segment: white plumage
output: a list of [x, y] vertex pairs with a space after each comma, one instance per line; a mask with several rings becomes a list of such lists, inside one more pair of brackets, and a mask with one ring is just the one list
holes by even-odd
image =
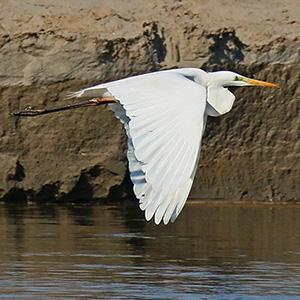
[[156, 225], [163, 221], [166, 225], [170, 220], [174, 221], [184, 206], [191, 188], [196, 171], [199, 158], [202, 138], [206, 121], [208, 115], [218, 116], [230, 110], [234, 101], [234, 95], [229, 92], [225, 86], [230, 85], [240, 86], [254, 84], [264, 84], [263, 82], [251, 80], [235, 73], [226, 71], [221, 72], [207, 73], [199, 69], [189, 68], [162, 71], [136, 76], [87, 88], [74, 94], [78, 97], [114, 97], [117, 103], [107, 104], [114, 111], [115, 115], [124, 125], [128, 138], [128, 150], [127, 155], [134, 192], [139, 201], [141, 209], [145, 211], [145, 216], [148, 221], [153, 217]]

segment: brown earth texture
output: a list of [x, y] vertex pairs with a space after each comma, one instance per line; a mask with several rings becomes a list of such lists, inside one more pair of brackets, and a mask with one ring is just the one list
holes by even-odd
[[127, 169], [125, 134], [121, 124], [115, 119], [113, 113], [106, 107], [86, 108], [31, 118], [12, 117], [11, 113], [27, 106], [47, 107], [73, 103], [68, 94], [81, 88], [137, 74], [176, 67], [197, 67], [208, 71], [225, 69], [280, 85], [280, 89], [256, 87], [239, 89], [236, 93], [236, 101], [231, 112], [219, 118], [209, 118], [204, 138], [200, 163], [191, 193], [191, 198], [214, 199], [226, 199], [234, 201], [288, 202], [300, 200], [300, 89], [299, 82], [300, 66], [300, 6], [298, 0], [279, 1], [275, 0], [258, 1], [185, 0], [179, 1], [94, 0], [76, 1], [1, 0], [0, 5], [0, 88], [1, 94], [0, 111], [1, 115], [0, 136], [0, 199], [7, 201], [68, 201], [99, 199], [120, 199], [133, 196]]

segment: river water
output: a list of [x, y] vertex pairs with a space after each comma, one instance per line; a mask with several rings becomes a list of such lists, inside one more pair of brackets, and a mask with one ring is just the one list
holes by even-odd
[[70, 205], [0, 204], [0, 299], [205, 299], [300, 299], [300, 206], [205, 204], [194, 201], [188, 203], [174, 224], [156, 226], [151, 222], [146, 222], [136, 203]]

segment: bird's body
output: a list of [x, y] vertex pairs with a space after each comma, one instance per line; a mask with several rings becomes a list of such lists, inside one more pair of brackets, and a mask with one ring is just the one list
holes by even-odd
[[207, 73], [201, 69], [191, 68], [166, 70], [135, 76], [87, 88], [74, 94], [78, 97], [93, 97], [115, 99], [115, 103], [108, 104], [114, 112], [116, 117], [123, 123], [128, 137], [128, 150], [127, 154], [131, 178], [135, 195], [140, 200], [140, 208], [145, 211], [145, 216], [148, 221], [153, 217], [156, 225], [163, 221], [166, 225], [170, 220], [174, 221], [184, 206], [192, 185], [199, 159], [202, 138], [206, 122], [208, 116], [219, 116], [229, 111], [232, 107], [235, 97], [226, 87], [231, 86], [262, 85], [275, 86], [271, 84], [247, 78], [235, 73], [226, 71]]

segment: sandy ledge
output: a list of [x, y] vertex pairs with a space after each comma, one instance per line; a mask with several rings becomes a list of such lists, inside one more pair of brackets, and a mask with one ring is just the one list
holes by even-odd
[[100, 108], [54, 114], [30, 119], [11, 118], [10, 113], [28, 105], [49, 106], [66, 103], [68, 93], [90, 85], [136, 74], [172, 67], [199, 67], [207, 70], [230, 69], [246, 75], [277, 83], [281, 86], [280, 90], [255, 88], [241, 89], [236, 93], [237, 100], [232, 111], [223, 117], [209, 120], [203, 143], [202, 154], [191, 197], [207, 199], [224, 198], [236, 201], [297, 202], [300, 198], [300, 90], [299, 86], [300, 62], [299, 18], [300, 12], [299, 1], [253, 1], [249, 2], [233, 1], [152, 1], [148, 2], [132, 1], [84, 1], [52, 1], [16, 0], [0, 5], [0, 85], [1, 95], [0, 110], [2, 121], [0, 127], [0, 198], [9, 201], [53, 201], [89, 199], [119, 199], [123, 197], [133, 197], [127, 172], [126, 151], [126, 140], [122, 127], [107, 108]]

